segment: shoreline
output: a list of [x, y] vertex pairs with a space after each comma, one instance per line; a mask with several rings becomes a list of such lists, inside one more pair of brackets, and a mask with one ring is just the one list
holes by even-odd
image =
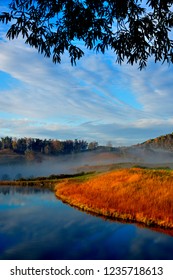
[[0, 180], [0, 186], [24, 186], [22, 187], [29, 186], [35, 186], [40, 187], [49, 188], [51, 187], [53, 191], [55, 186], [58, 182], [59, 182], [65, 179], [70, 178], [77, 178], [85, 175], [86, 176], [94, 173], [92, 172], [86, 172], [88, 173], [82, 172], [78, 172], [80, 173], [70, 174], [62, 174], [46, 176], [37, 177], [29, 179], [22, 178], [17, 180]]
[[169, 236], [173, 237], [173, 229], [172, 227], [168, 227], [160, 226], [156, 224], [149, 224], [142, 222], [141, 222], [134, 220], [128, 220], [118, 217], [117, 218], [109, 216], [103, 215], [104, 214], [93, 212], [95, 211], [87, 210], [86, 208], [82, 209], [82, 208], [75, 205], [70, 204], [68, 201], [64, 200], [60, 197], [56, 196], [62, 203], [69, 205], [69, 206], [74, 208], [78, 210], [79, 211], [85, 212], [87, 214], [97, 217], [106, 221], [116, 222], [126, 224], [134, 224], [138, 226], [140, 228], [145, 228], [150, 230], [159, 232], [164, 234], [171, 235]]
[[109, 218], [113, 219], [122, 220], [128, 222], [135, 222], [152, 227], [157, 227], [165, 229], [173, 229], [173, 171], [157, 170], [134, 168], [119, 170], [98, 174], [85, 180], [71, 179], [67, 179], [56, 185], [55, 195], [64, 202], [79, 209]]
[[115, 212], [111, 214], [109, 213], [102, 212], [102, 210], [89, 207], [86, 205], [82, 205], [75, 203], [72, 202], [64, 196], [65, 197], [56, 194], [56, 197], [64, 203], [69, 205], [72, 207], [76, 208], [81, 211], [88, 212], [86, 213], [92, 214], [96, 216], [109, 219], [113, 221], [117, 221], [127, 223], [136, 223], [142, 225], [140, 226], [145, 226], [150, 228], [168, 230], [172, 230], [172, 236], [173, 234], [173, 225], [166, 225], [162, 224], [162, 221], [158, 222], [157, 222], [153, 220], [148, 220], [144, 218], [144, 221], [143, 219], [139, 220], [134, 218], [126, 213], [123, 213]]

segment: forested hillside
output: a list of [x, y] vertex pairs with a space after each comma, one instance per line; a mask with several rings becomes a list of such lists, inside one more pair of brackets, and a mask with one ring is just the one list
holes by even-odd
[[165, 135], [164, 135], [157, 137], [153, 139], [150, 139], [140, 144], [134, 145], [137, 147], [141, 147], [155, 149], [162, 149], [166, 150], [173, 151], [173, 133]]

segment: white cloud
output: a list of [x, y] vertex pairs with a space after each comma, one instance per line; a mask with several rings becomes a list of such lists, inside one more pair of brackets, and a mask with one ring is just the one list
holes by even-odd
[[[24, 47], [22, 48], [19, 41], [19, 48], [17, 44], [13, 49], [16, 51], [11, 50], [12, 46], [8, 43], [1, 43], [2, 49], [0, 56], [0, 65], [2, 70], [8, 73], [21, 82], [21, 88], [14, 89], [14, 91], [6, 92], [2, 94], [2, 107], [11, 99], [11, 102], [15, 105], [12, 110], [23, 113], [24, 109], [26, 115], [29, 111], [34, 116], [38, 114], [41, 114], [40, 109], [44, 109], [44, 115], [49, 116], [55, 115], [55, 117], [64, 115], [64, 111], [68, 116], [78, 115], [79, 118], [100, 119], [108, 120], [117, 115], [122, 115], [126, 108], [124, 107], [118, 108], [123, 105], [119, 100], [110, 96], [109, 92], [106, 88], [108, 83], [112, 80], [110, 76], [105, 79], [107, 64], [104, 71], [104, 63], [99, 59], [94, 56], [94, 58], [88, 58], [90, 61], [91, 69], [86, 66], [84, 61], [80, 68], [73, 69], [67, 65], [57, 65], [59, 66], [52, 65], [51, 61], [46, 60], [35, 52], [31, 52], [30, 49]], [[102, 66], [102, 70], [100, 73], [98, 67]], [[26, 105], [28, 110], [26, 110]]]
[[127, 67], [129, 82], [130, 87], [131, 86], [132, 90], [138, 101], [142, 105], [143, 111], [149, 114], [150, 116], [153, 115], [164, 118], [166, 117], [173, 116], [173, 111], [172, 107], [173, 97], [172, 91], [173, 85], [172, 75], [173, 71], [173, 67], [166, 65], [156, 64], [151, 61], [150, 60], [147, 69], [143, 71], [138, 71], [134, 66], [133, 71], [129, 71], [131, 67]]

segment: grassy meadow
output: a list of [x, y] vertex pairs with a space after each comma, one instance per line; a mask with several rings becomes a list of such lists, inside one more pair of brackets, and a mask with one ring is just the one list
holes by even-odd
[[67, 178], [63, 180], [56, 185], [56, 196], [63, 201], [87, 211], [113, 218], [139, 222], [151, 226], [157, 226], [165, 228], [173, 228], [173, 171], [169, 170], [136, 168], [125, 168], [94, 175], [87, 176], [76, 178]]

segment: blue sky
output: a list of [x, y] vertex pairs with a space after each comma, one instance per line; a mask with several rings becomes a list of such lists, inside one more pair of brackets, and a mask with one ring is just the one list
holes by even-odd
[[[50, 59], [45, 58], [34, 49], [24, 44], [22, 39], [8, 41], [5, 36], [6, 26], [1, 24], [0, 31], [0, 137], [8, 136], [17, 137], [28, 137], [66, 140], [64, 139], [83, 139], [89, 141], [97, 141], [101, 144], [107, 144], [110, 140], [114, 146], [120, 146], [129, 145], [142, 142], [150, 138], [173, 132], [173, 67], [167, 65], [155, 64], [152, 59], [148, 62], [148, 66], [145, 70], [139, 71], [137, 66], [131, 66], [126, 64], [120, 65], [115, 63], [116, 58], [113, 53], [109, 51], [105, 54], [96, 54], [91, 51], [86, 51], [84, 58], [77, 62], [77, 66], [72, 67], [69, 60], [68, 55], [63, 55], [62, 64], [54, 65]], [[5, 10], [2, 6], [3, 1], [0, 1], [0, 11]]]

